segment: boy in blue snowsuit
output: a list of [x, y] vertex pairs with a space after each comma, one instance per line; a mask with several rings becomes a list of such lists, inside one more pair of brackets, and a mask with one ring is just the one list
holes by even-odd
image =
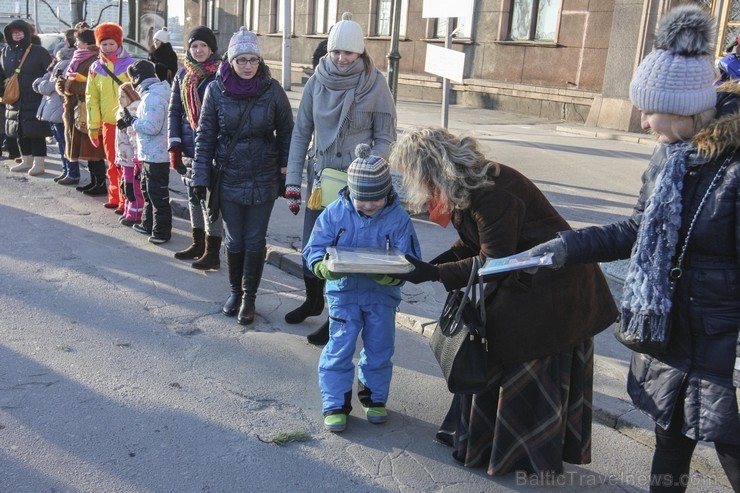
[[395, 248], [406, 254], [421, 258], [420, 247], [409, 215], [400, 205], [398, 197], [392, 188], [389, 166], [383, 158], [370, 155], [370, 146], [361, 143], [356, 150], [357, 159], [348, 167], [348, 186], [340, 191], [338, 199], [331, 203], [319, 216], [303, 253], [307, 264], [319, 278], [327, 280], [325, 292], [329, 308], [329, 324], [330, 338], [321, 355], [318, 367], [319, 382], [322, 398], [325, 429], [335, 432], [343, 431], [350, 411], [354, 370], [353, 358], [357, 337], [362, 333], [363, 344], [358, 365], [358, 396], [370, 423], [384, 423], [387, 417], [386, 405], [392, 373], [392, 356], [394, 352], [395, 314], [401, 299], [400, 281], [384, 274], [343, 274], [329, 271], [325, 262], [326, 248], [332, 246], [350, 247]]

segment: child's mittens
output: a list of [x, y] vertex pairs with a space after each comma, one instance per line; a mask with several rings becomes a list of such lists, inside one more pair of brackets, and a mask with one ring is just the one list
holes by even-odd
[[399, 285], [403, 281], [392, 277], [386, 274], [366, 274], [366, 276], [375, 281], [380, 285], [395, 286]]
[[327, 266], [325, 261], [328, 259], [328, 253], [324, 258], [324, 259], [314, 264], [313, 269], [315, 275], [321, 279], [325, 280], [332, 281], [340, 279], [346, 275], [342, 273], [337, 273], [330, 270]]
[[285, 189], [285, 193], [284, 197], [288, 200], [288, 207], [291, 212], [295, 215], [299, 214], [301, 203], [301, 190], [300, 186], [292, 185], [287, 185]]
[[169, 150], [170, 162], [171, 168], [181, 175], [185, 175], [187, 172], [187, 167], [184, 165], [182, 157], [182, 145], [178, 143], [173, 145]]

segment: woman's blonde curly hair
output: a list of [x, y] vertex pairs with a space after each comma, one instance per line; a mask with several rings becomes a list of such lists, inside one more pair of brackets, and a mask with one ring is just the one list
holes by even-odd
[[477, 140], [468, 136], [457, 137], [445, 129], [432, 127], [415, 127], [405, 131], [394, 144], [388, 161], [391, 166], [402, 174], [404, 187], [407, 192], [407, 204], [412, 211], [418, 212], [423, 210], [437, 188], [451, 209], [466, 209], [470, 204], [470, 195], [473, 190], [493, 186], [495, 177], [499, 174], [498, 164], [487, 159], [480, 150]]

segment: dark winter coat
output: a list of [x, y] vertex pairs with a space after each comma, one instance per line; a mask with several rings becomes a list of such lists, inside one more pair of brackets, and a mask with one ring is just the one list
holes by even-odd
[[[263, 85], [245, 123], [239, 127], [240, 117], [252, 98], [236, 98], [228, 92], [219, 77], [208, 85], [204, 98], [195, 143], [193, 186], [209, 186], [212, 166], [222, 167], [223, 171], [221, 190], [221, 200], [247, 205], [262, 204], [278, 198], [280, 167], [286, 167], [293, 124], [293, 112], [287, 96], [282, 88], [270, 75], [266, 66], [262, 62], [260, 73], [265, 74]], [[226, 149], [233, 138], [239, 139], [227, 161]]]
[[[43, 122], [37, 119], [36, 115], [43, 96], [32, 90], [32, 83], [38, 78], [45, 74], [52, 60], [51, 56], [47, 50], [39, 45], [31, 44], [31, 34], [29, 25], [24, 20], [15, 20], [5, 26], [4, 31], [7, 43], [0, 54], [0, 87], [4, 87], [5, 80], [11, 76], [19, 65], [26, 49], [31, 46], [29, 53], [23, 65], [19, 76], [20, 88], [20, 98], [14, 104], [6, 105], [6, 115], [5, 132], [8, 136], [18, 138], [44, 138], [52, 134], [48, 122]], [[19, 45], [13, 45], [10, 34], [11, 29], [20, 29], [25, 34]]]
[[[635, 405], [664, 428], [669, 426], [676, 406], [683, 406], [683, 433], [692, 439], [740, 444], [740, 420], [735, 390], [732, 379], [740, 321], [740, 168], [740, 117], [738, 96], [721, 94], [718, 118], [693, 138], [701, 152], [710, 157], [709, 162], [689, 168], [684, 177], [682, 196], [682, 224], [678, 240], [679, 249], [683, 245], [688, 226], [719, 167], [729, 158], [730, 166], [700, 212], [689, 241], [682, 277], [678, 280], [673, 298], [672, 321], [669, 346], [664, 354], [653, 356], [633, 353], [628, 382], [628, 391]], [[666, 159], [664, 147], [659, 144], [643, 177], [643, 184], [631, 217], [619, 223], [560, 234], [566, 243], [568, 263], [598, 260], [615, 260], [629, 257], [646, 204]]]
[[[172, 92], [168, 112], [168, 145], [171, 147], [178, 142], [182, 145], [182, 153], [184, 157], [193, 158], [195, 153], [195, 132], [187, 118], [182, 98], [182, 84], [186, 72], [183, 67], [177, 73], [173, 81]], [[215, 79], [216, 75], [215, 73], [210, 76], [203, 79], [198, 86], [198, 93], [202, 102], [205, 95], [206, 88]], [[192, 166], [188, 166], [188, 172], [182, 177], [187, 186], [192, 186]]]
[[164, 81], [171, 83], [178, 70], [178, 58], [170, 42], [166, 43], [162, 43], [158, 48], [153, 49], [149, 56], [149, 60], [155, 64], [155, 72], [158, 79]]
[[[519, 271], [508, 273], [486, 284], [485, 292], [490, 363], [494, 365], [528, 361], [568, 350], [605, 329], [616, 320], [617, 313], [614, 301], [600, 268], [594, 263], [555, 270], [541, 269], [534, 275]], [[506, 257], [526, 250], [552, 237], [559, 231], [570, 228], [566, 222], [531, 181], [510, 167], [500, 165], [500, 175], [495, 178], [495, 187], [473, 191], [470, 207], [453, 211], [452, 222], [460, 238], [451, 248], [460, 261], [440, 264], [440, 278], [448, 290], [464, 286], [468, 280], [474, 256], [480, 254], [482, 259]]]

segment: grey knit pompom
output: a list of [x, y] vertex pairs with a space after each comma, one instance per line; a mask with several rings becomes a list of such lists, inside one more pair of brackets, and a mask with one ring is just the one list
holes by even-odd
[[713, 45], [714, 21], [708, 13], [697, 5], [683, 5], [675, 8], [666, 13], [660, 22], [660, 26], [656, 35], [655, 48], [668, 50], [680, 55], [689, 56], [709, 55], [713, 53]]

